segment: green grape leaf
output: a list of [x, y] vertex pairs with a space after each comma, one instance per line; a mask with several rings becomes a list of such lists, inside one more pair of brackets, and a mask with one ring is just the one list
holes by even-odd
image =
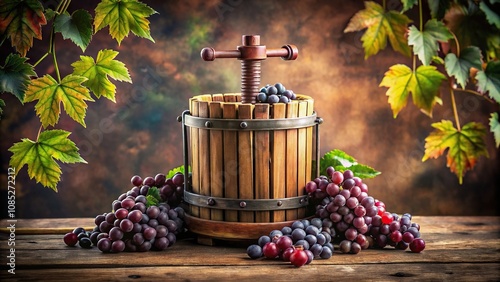
[[402, 0], [403, 8], [401, 12], [402, 13], [403, 13], [409, 10], [414, 6], [417, 5], [418, 1], [419, 0]]
[[415, 26], [411, 26], [410, 29], [408, 39], [408, 44], [413, 47], [413, 51], [424, 65], [429, 65], [431, 62], [434, 55], [436, 57], [439, 46], [439, 41], [447, 41], [453, 38], [453, 36], [443, 23], [434, 19], [430, 19], [432, 20], [427, 21], [424, 27], [424, 31], [419, 31]]
[[109, 32], [112, 38], [117, 40], [118, 44], [131, 32], [137, 36], [142, 37], [154, 42], [154, 39], [150, 36], [149, 21], [146, 19], [151, 15], [157, 13], [157, 12], [145, 4], [135, 0], [102, 0], [95, 9], [95, 16], [94, 21], [95, 33], [109, 25]]
[[132, 81], [127, 68], [122, 62], [113, 59], [120, 53], [112, 50], [102, 50], [98, 52], [96, 62], [92, 57], [86, 56], [80, 56], [80, 60], [73, 63], [72, 65], [74, 69], [73, 74], [82, 76], [88, 79], [84, 84], [86, 86], [94, 93], [97, 98], [103, 96], [112, 101], [115, 102], [116, 86], [109, 80], [108, 76], [119, 81], [123, 81], [131, 83]]
[[64, 39], [69, 39], [75, 43], [84, 52], [91, 40], [92, 34], [92, 16], [85, 10], [81, 9], [75, 11], [72, 15], [66, 14], [57, 15], [54, 21], [54, 30], [61, 33]]
[[478, 71], [476, 75], [477, 83], [478, 90], [482, 93], [488, 92], [489, 96], [499, 103], [500, 103], [500, 61], [490, 61], [486, 66], [485, 70]]
[[405, 65], [398, 64], [391, 66], [386, 73], [379, 86], [384, 86], [389, 88], [385, 94], [389, 97], [388, 101], [393, 111], [394, 118], [396, 118], [399, 112], [406, 106], [408, 95], [412, 94], [413, 103], [427, 115], [432, 116], [432, 109], [436, 103], [441, 105], [442, 101], [439, 96], [439, 88], [442, 81], [447, 78], [433, 66], [419, 66], [415, 72]]
[[[170, 170], [167, 174], [166, 177], [168, 179], [173, 177], [176, 173], [180, 173], [184, 174], [185, 171], [184, 166], [185, 165], [180, 165], [182, 166], [179, 166]], [[192, 170], [191, 169], [189, 165], [188, 168], [188, 172]]]
[[381, 173], [366, 165], [359, 164], [356, 159], [349, 155], [343, 151], [338, 149], [335, 149], [324, 154], [320, 161], [320, 173], [326, 173], [327, 167], [331, 166], [337, 171], [343, 172], [348, 169], [353, 171], [354, 175], [363, 179], [373, 178]]
[[439, 158], [448, 148], [447, 159], [447, 166], [451, 169], [449, 170], [458, 176], [460, 184], [462, 184], [463, 177], [466, 171], [472, 169], [475, 165], [478, 159], [481, 155], [488, 157], [488, 153], [484, 139], [486, 130], [483, 124], [474, 122], [470, 122], [463, 126], [461, 130], [457, 130], [449, 120], [443, 120], [439, 122], [431, 124], [435, 129], [425, 140], [425, 152], [422, 161], [425, 161], [430, 158]]
[[500, 121], [498, 113], [497, 114], [496, 112], [491, 114], [490, 123], [489, 122], [490, 127], [490, 131], [493, 133], [496, 144], [496, 147], [500, 147]]
[[411, 21], [406, 15], [393, 11], [385, 11], [382, 6], [372, 1], [367, 1], [365, 4], [365, 9], [358, 12], [352, 17], [344, 32], [353, 32], [362, 30], [366, 28], [365, 32], [361, 38], [365, 53], [365, 59], [376, 54], [381, 50], [385, 49], [388, 38], [393, 49], [398, 52], [406, 56], [411, 56], [411, 51], [407, 43], [405, 35], [407, 30], [407, 26]]
[[55, 11], [49, 8], [47, 8], [46, 10], [45, 8], [44, 14], [46, 18], [47, 21], [51, 21], [56, 15]]
[[451, 1], [447, 0], [428, 0], [428, 5], [431, 12], [431, 17], [439, 20], [443, 19], [445, 15], [447, 10], [451, 7]]
[[455, 77], [457, 81], [462, 87], [464, 90], [470, 75], [470, 69], [473, 67], [479, 70], [482, 70], [482, 57], [481, 52], [479, 48], [474, 46], [470, 46], [460, 51], [460, 56], [458, 57], [453, 53], [448, 53], [445, 58], [445, 67], [447, 72], [449, 76]]
[[67, 114], [76, 121], [85, 127], [84, 119], [86, 114], [87, 105], [85, 101], [94, 101], [91, 97], [87, 88], [81, 85], [87, 78], [75, 75], [69, 75], [63, 78], [60, 84], [50, 74], [43, 77], [33, 80], [26, 91], [25, 102], [38, 101], [35, 107], [36, 112], [40, 119], [44, 128], [50, 125], [54, 125], [58, 122], [60, 114], [60, 104], [62, 103]]
[[156, 187], [150, 187], [146, 196], [146, 207], [153, 206], [153, 205], [156, 206], [162, 201], [160, 194], [160, 190]]
[[28, 174], [31, 179], [33, 178], [44, 186], [52, 189], [57, 192], [57, 184], [60, 180], [60, 177], [62, 173], [61, 169], [56, 160], [66, 163], [88, 163], [79, 155], [77, 146], [67, 137], [72, 133], [62, 130], [47, 130], [40, 133], [37, 141], [33, 141], [27, 138], [23, 138], [21, 142], [16, 143], [8, 150], [13, 153], [9, 165], [15, 169], [16, 175], [24, 165], [28, 165]]
[[26, 56], [27, 51], [33, 46], [33, 38], [42, 39], [42, 31], [41, 26], [46, 24], [47, 21], [43, 12], [43, 5], [37, 0], [26, 0], [22, 1], [16, 0], [3, 0], [0, 6], [0, 34], [11, 39], [11, 44], [22, 57]]
[[27, 88], [30, 83], [30, 77], [37, 76], [32, 65], [26, 62], [27, 58], [19, 56], [18, 54], [11, 53], [6, 58], [4, 66], [0, 66], [0, 92], [7, 92], [11, 93], [19, 99], [22, 103], [24, 102], [25, 92]]
[[5, 103], [4, 100], [0, 99], [0, 118], [1, 120], [1, 116], [3, 113], [3, 107], [5, 107]]
[[485, 2], [486, 1], [481, 1], [479, 4], [480, 10], [481, 10], [485, 13], [487, 21], [491, 24], [495, 26], [499, 29], [500, 29], [500, 16], [488, 6]]

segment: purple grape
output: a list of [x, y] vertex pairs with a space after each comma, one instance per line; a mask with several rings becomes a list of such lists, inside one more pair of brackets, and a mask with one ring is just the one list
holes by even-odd
[[121, 240], [115, 240], [117, 241], [113, 241], [111, 245], [111, 252], [117, 252], [115, 253], [122, 252], [125, 250], [125, 243]]
[[103, 252], [110, 252], [112, 243], [110, 239], [108, 238], [103, 238], [98, 241], [97, 246], [98, 249]]
[[134, 175], [131, 179], [131, 184], [135, 186], [139, 186], [142, 185], [143, 181], [143, 179], [138, 175]]
[[143, 184], [144, 185], [146, 185], [151, 187], [155, 185], [155, 179], [153, 177], [149, 176], [145, 178], [144, 177]]

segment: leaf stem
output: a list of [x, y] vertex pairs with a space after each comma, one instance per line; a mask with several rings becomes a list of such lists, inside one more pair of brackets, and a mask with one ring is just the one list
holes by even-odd
[[49, 52], [47, 52], [32, 66], [35, 67], [40, 63], [42, 63], [40, 62], [44, 60], [42, 59], [45, 59], [49, 54]]
[[71, 2], [71, 0], [65, 0], [64, 2], [65, 4], [61, 10], [61, 13], [65, 13]]
[[458, 132], [459, 131], [461, 131], [461, 127], [457, 110], [455, 98], [454, 91], [454, 89], [450, 87], [451, 102], [452, 104], [455, 120]]
[[420, 30], [422, 33], [423, 29], [423, 17], [422, 2], [423, 1], [419, 0], [418, 4], [419, 8], [419, 22]]
[[61, 77], [57, 61], [57, 58], [55, 48], [55, 42], [53, 42], [52, 47], [52, 53], [53, 57], [54, 65], [58, 80], [59, 83], [61, 83]]
[[416, 67], [417, 59], [416, 61], [417, 57], [414, 53], [412, 60], [413, 64], [413, 70], [415, 73]]
[[460, 45], [458, 39], [454, 33], [450, 31], [450, 32], [453, 36], [456, 46], [457, 50], [456, 53], [457, 51], [456, 56], [459, 57], [460, 57]]
[[36, 139], [36, 142], [38, 142], [40, 134], [41, 134], [42, 129], [43, 125], [40, 125]]

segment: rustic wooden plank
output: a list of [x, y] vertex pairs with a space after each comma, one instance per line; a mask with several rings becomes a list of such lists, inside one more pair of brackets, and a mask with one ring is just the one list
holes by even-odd
[[[307, 158], [306, 160], [307, 152], [306, 154], [307, 146], [307, 128], [302, 128], [297, 130], [297, 186], [297, 195], [305, 195], [305, 184], [313, 179], [307, 178], [307, 164], [306, 166]], [[298, 100], [298, 117], [303, 117], [307, 116], [307, 102]], [[306, 208], [299, 208], [297, 211], [297, 218], [302, 218], [306, 217]]]
[[224, 96], [224, 101], [227, 102], [237, 102], [237, 96], [241, 94], [231, 93], [225, 93]]
[[[238, 198], [238, 162], [237, 132], [235, 131], [225, 130], [223, 133], [223, 141], [224, 145], [223, 149], [224, 161], [224, 197], [233, 199]], [[223, 119], [233, 119], [237, 118], [237, 103], [229, 103], [227, 102], [223, 104]], [[238, 222], [238, 212], [233, 210], [228, 210], [224, 211], [224, 221], [234, 222]], [[235, 98], [234, 95], [229, 97]], [[228, 99], [228, 96], [224, 97]]]
[[224, 101], [224, 97], [223, 94], [213, 94], [212, 97], [212, 101], [217, 101], [222, 102]]
[[[297, 129], [287, 129], [286, 132], [286, 151], [285, 172], [286, 186], [285, 190], [285, 194], [286, 198], [298, 196], [298, 192], [297, 183], [298, 174], [297, 161], [298, 163], [297, 155], [298, 151], [297, 150]], [[286, 104], [286, 118], [296, 118], [298, 115], [298, 103], [294, 101], [293, 102]], [[286, 210], [286, 214], [285, 218], [287, 221], [292, 220], [298, 219], [297, 209], [290, 209]]]
[[[272, 184], [271, 191], [273, 199], [282, 198], [286, 198], [285, 189], [286, 181], [285, 177], [286, 163], [285, 155], [286, 151], [286, 132], [283, 130], [276, 130], [272, 132], [272, 138], [271, 145], [272, 143], [271, 161], [272, 165], [271, 182]], [[286, 105], [282, 103], [277, 103], [272, 106], [271, 114], [273, 119], [281, 119], [286, 117]], [[273, 211], [271, 220], [274, 222], [278, 222], [285, 221], [285, 211]]]
[[[211, 193], [210, 188], [210, 136], [208, 129], [199, 129], [199, 159], [200, 181], [200, 190], [199, 192], [201, 195], [210, 196]], [[200, 101], [198, 104], [199, 108], [198, 113], [199, 117], [209, 118], [209, 101]], [[200, 208], [200, 218], [209, 219], [211, 214], [210, 209], [206, 208]]]
[[[209, 130], [210, 140], [210, 185], [211, 195], [217, 197], [224, 197], [223, 188], [223, 174], [224, 170], [223, 165], [223, 134], [222, 130]], [[211, 102], [209, 106], [209, 112], [210, 118], [215, 118], [219, 119], [222, 118], [222, 107], [221, 102]], [[211, 219], [220, 221], [224, 220], [223, 215], [223, 211], [219, 209], [211, 209]], [[223, 100], [222, 93], [217, 95], [213, 95], [214, 100], [217, 96], [218, 101]]]
[[[239, 199], [254, 199], [253, 161], [253, 131], [238, 131], [238, 145], [239, 191]], [[238, 119], [252, 119], [253, 113], [254, 105], [250, 104], [241, 104], [238, 108]], [[239, 219], [243, 222], [253, 222], [255, 219], [254, 212], [249, 212], [243, 211], [239, 213]]]
[[[200, 193], [200, 168], [199, 163], [200, 159], [199, 154], [199, 129], [192, 127], [190, 130], [191, 155], [192, 177], [192, 192], [198, 194]], [[198, 102], [199, 104], [198, 98], [194, 98], [190, 100], [190, 111], [192, 116], [197, 117], [199, 116], [199, 109]], [[199, 207], [190, 204], [190, 213], [194, 216], [199, 217], [200, 211]]]
[[[307, 139], [306, 137], [307, 142], [306, 161], [307, 170], [306, 171], [306, 178], [310, 180], [312, 179], [311, 174], [312, 176], [312, 160], [314, 155], [313, 150], [313, 143], [312, 143], [314, 139], [313, 136], [313, 129], [314, 128], [310, 127], [306, 129], [307, 135]], [[314, 101], [313, 99], [308, 97], [307, 101], [306, 99], [307, 105], [307, 116], [309, 116], [313, 114], [314, 110]], [[320, 160], [315, 160], [318, 161]]]
[[[270, 135], [269, 131], [257, 131], [254, 133], [255, 137], [254, 149], [255, 165], [254, 173], [255, 175], [255, 199], [270, 199]], [[254, 111], [254, 119], [269, 119], [269, 104], [256, 104]], [[270, 222], [270, 212], [256, 212], [256, 222]]]
[[389, 264], [374, 264], [352, 265], [344, 263], [318, 267], [313, 260], [312, 264], [298, 269], [286, 263], [267, 260], [270, 264], [257, 267], [225, 265], [209, 266], [184, 266], [180, 265], [170, 266], [139, 267], [87, 268], [41, 269], [27, 269], [18, 270], [15, 275], [10, 274], [3, 270], [0, 274], [0, 280], [5, 281], [93, 281], [97, 279], [101, 281], [126, 281], [130, 280], [147, 281], [276, 281], [289, 280], [284, 278], [292, 276], [294, 281], [309, 281], [313, 276], [315, 281], [363, 281], [367, 280], [374, 281], [425, 281], [498, 281], [500, 274], [498, 264], [482, 263], [434, 264], [423, 263], [410, 265], [405, 263]]

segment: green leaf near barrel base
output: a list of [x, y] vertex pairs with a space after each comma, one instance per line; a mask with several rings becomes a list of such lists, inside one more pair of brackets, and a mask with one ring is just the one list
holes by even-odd
[[324, 154], [320, 161], [320, 173], [326, 173], [326, 168], [331, 166], [337, 171], [343, 172], [348, 169], [353, 171], [354, 175], [363, 179], [373, 178], [381, 173], [368, 166], [360, 164], [354, 158], [341, 150], [335, 149], [331, 151]]
[[388, 39], [394, 50], [406, 56], [411, 56], [411, 51], [407, 43], [405, 35], [407, 31], [407, 25], [412, 22], [407, 16], [395, 11], [385, 11], [381, 5], [372, 1], [367, 1], [365, 4], [365, 9], [360, 11], [353, 16], [350, 21], [344, 32], [352, 32], [367, 29], [361, 38], [365, 53], [365, 59], [376, 54], [381, 50], [385, 49]]
[[82, 76], [89, 79], [82, 84], [88, 87], [98, 99], [102, 96], [114, 102], [115, 102], [116, 86], [109, 80], [108, 76], [116, 80], [132, 83], [132, 81], [127, 68], [124, 63], [114, 59], [119, 53], [118, 51], [104, 49], [106, 50], [99, 50], [95, 63], [93, 58], [88, 56], [80, 56], [80, 60], [75, 62], [72, 65], [73, 69], [73, 74]]
[[11, 44], [20, 55], [24, 57], [33, 44], [33, 38], [42, 39], [42, 30], [41, 26], [47, 24], [47, 21], [43, 12], [43, 5], [37, 0], [26, 0], [22, 1], [16, 0], [3, 0], [0, 6], [0, 35], [2, 35], [1, 41], [6, 38], [11, 38]]
[[498, 103], [500, 103], [500, 61], [489, 61], [485, 69], [477, 72], [476, 76], [478, 89], [482, 93], [488, 93], [490, 97], [494, 99]]
[[92, 16], [85, 10], [81, 9], [75, 11], [72, 15], [66, 14], [57, 15], [54, 21], [54, 31], [61, 33], [64, 39], [69, 39], [75, 43], [84, 52], [91, 40], [92, 34]]
[[40, 119], [44, 128], [50, 125], [54, 125], [58, 122], [60, 114], [60, 104], [62, 103], [67, 114], [73, 119], [85, 127], [84, 119], [86, 114], [87, 105], [85, 101], [94, 101], [91, 97], [87, 88], [81, 85], [87, 78], [76, 75], [69, 75], [63, 78], [59, 84], [52, 76], [48, 74], [40, 78], [33, 80], [26, 91], [25, 102], [38, 101], [35, 107], [36, 112]]
[[386, 72], [384, 77], [379, 86], [384, 86], [389, 88], [385, 94], [389, 97], [388, 101], [393, 111], [394, 118], [396, 118], [399, 112], [406, 106], [408, 95], [412, 94], [413, 103], [427, 115], [432, 116], [433, 107], [437, 103], [441, 105], [442, 101], [439, 95], [439, 89], [441, 82], [447, 78], [433, 66], [419, 66], [416, 71], [412, 71], [408, 66], [400, 64], [390, 66], [390, 69]]
[[[182, 166], [179, 166], [170, 170], [167, 174], [166, 177], [167, 179], [172, 178], [175, 174], [180, 173], [184, 174], [185, 170], [184, 165], [180, 165]], [[191, 169], [189, 165], [188, 167], [188, 171], [191, 171]]]
[[436, 56], [439, 46], [439, 42], [445, 42], [453, 38], [453, 36], [443, 23], [435, 19], [431, 19], [425, 23], [424, 29], [420, 32], [414, 25], [409, 28], [408, 44], [413, 47], [413, 51], [418, 57], [423, 64], [427, 66], [431, 63], [433, 56]]
[[490, 119], [490, 124], [489, 122], [490, 127], [490, 131], [493, 133], [496, 144], [496, 147], [500, 147], [500, 122], [498, 113], [492, 113]]
[[6, 58], [4, 66], [0, 66], [0, 93], [5, 92], [11, 93], [19, 99], [23, 104], [24, 102], [25, 92], [31, 82], [30, 77], [37, 76], [32, 65], [26, 62], [27, 58], [11, 53]]
[[145, 4], [135, 0], [102, 0], [95, 9], [95, 17], [94, 21], [95, 33], [107, 26], [109, 26], [109, 33], [113, 39], [117, 40], [118, 44], [132, 32], [137, 36], [142, 37], [154, 42], [154, 39], [150, 36], [149, 21], [146, 19], [151, 15], [157, 13], [157, 12]]
[[3, 107], [5, 107], [5, 103], [1, 98], [0, 101], [0, 119], [1, 121], [1, 116], [3, 113]]
[[52, 189], [57, 192], [57, 183], [59, 182], [62, 171], [56, 160], [66, 163], [87, 163], [79, 154], [76, 145], [67, 137], [72, 133], [62, 130], [47, 130], [40, 133], [37, 141], [33, 141], [27, 138], [23, 138], [21, 142], [16, 143], [8, 150], [13, 153], [9, 165], [15, 169], [16, 175], [24, 165], [28, 165], [28, 176], [44, 186]]
[[439, 158], [448, 148], [447, 159], [447, 165], [453, 173], [455, 173], [459, 179], [459, 183], [462, 184], [463, 176], [467, 170], [472, 169], [480, 156], [484, 156], [488, 157], [488, 152], [483, 138], [486, 134], [486, 130], [483, 124], [474, 122], [467, 123], [459, 130], [454, 127], [452, 122], [448, 120], [443, 120], [439, 122], [431, 124], [435, 129], [425, 140], [425, 153], [422, 160], [423, 162], [430, 158]]
[[470, 69], [473, 68], [480, 70], [482, 69], [482, 56], [479, 47], [471, 46], [464, 49], [460, 52], [460, 56], [458, 57], [453, 53], [448, 53], [445, 58], [445, 67], [447, 72], [449, 76], [454, 76], [457, 81], [461, 86], [464, 90], [470, 75]]

